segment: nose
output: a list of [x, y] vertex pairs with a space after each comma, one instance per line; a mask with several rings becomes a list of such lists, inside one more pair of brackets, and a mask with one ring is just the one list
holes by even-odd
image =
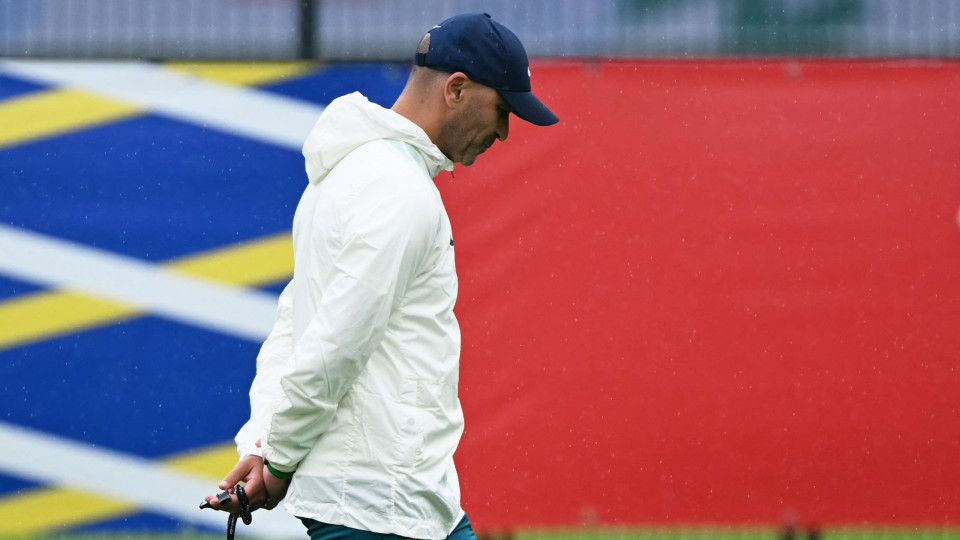
[[496, 134], [497, 139], [501, 141], [505, 141], [507, 139], [509, 131], [509, 113], [502, 115], [498, 123]]

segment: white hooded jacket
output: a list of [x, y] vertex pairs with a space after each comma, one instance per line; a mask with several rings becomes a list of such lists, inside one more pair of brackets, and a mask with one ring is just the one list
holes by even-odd
[[457, 289], [451, 226], [432, 177], [454, 166], [417, 125], [355, 93], [332, 101], [315, 125], [303, 148], [309, 181], [295, 213], [293, 228], [295, 263], [293, 278], [281, 294], [276, 322], [257, 359], [257, 374], [251, 389], [251, 418], [236, 436], [240, 455], [259, 453], [255, 441], [262, 440], [262, 454], [278, 471], [296, 471], [285, 504], [291, 514], [324, 522], [411, 538], [444, 539], [462, 518], [459, 487], [453, 456], [464, 427], [457, 391], [461, 334], [453, 312]]

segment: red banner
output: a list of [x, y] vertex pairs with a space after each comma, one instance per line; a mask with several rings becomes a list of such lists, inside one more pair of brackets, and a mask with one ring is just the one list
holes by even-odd
[[819, 523], [960, 523], [960, 67], [957, 62], [737, 62], [663, 62], [543, 63], [533, 66], [534, 90], [561, 116], [561, 124], [541, 129], [514, 119], [508, 142], [498, 143], [474, 165], [439, 179], [457, 239], [460, 297], [458, 308], [463, 330], [462, 394], [468, 427], [458, 456], [465, 506], [478, 530], [512, 529], [532, 524], [775, 523], [789, 512]]

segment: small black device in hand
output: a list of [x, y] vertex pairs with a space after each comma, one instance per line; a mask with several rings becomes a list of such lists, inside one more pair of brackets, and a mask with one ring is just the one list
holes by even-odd
[[[231, 498], [231, 495], [228, 490], [224, 490], [216, 495], [219, 505], [223, 505], [230, 502]], [[209, 508], [213, 508], [208, 501], [204, 500], [204, 502], [200, 504], [199, 508], [202, 509]]]
[[[249, 525], [252, 521], [252, 515], [248, 498], [242, 483], [235, 486], [235, 493], [241, 506], [241, 510], [239, 516], [242, 520], [244, 524]], [[228, 518], [227, 527], [227, 540], [234, 540], [236, 528], [237, 516], [231, 513]], [[229, 491], [225, 490], [217, 494], [217, 499], [220, 506], [229, 503], [231, 499], [231, 495]], [[206, 500], [200, 505], [200, 509], [209, 508], [213, 508]]]

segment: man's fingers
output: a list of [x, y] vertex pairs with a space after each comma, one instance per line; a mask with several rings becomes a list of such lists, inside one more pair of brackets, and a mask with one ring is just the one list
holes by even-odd
[[219, 484], [220, 489], [232, 489], [239, 481], [247, 480], [252, 468], [251, 464], [242, 459], [226, 476]]
[[248, 455], [239, 461], [232, 471], [227, 475], [219, 485], [221, 489], [231, 489], [238, 483], [242, 481], [248, 482], [259, 472], [262, 467], [262, 458], [252, 455]]
[[231, 497], [229, 502], [222, 504], [219, 501], [216, 496], [208, 496], [206, 500], [210, 503], [211, 507], [217, 510], [228, 512], [232, 514], [240, 514], [241, 506], [235, 494], [230, 496]]
[[254, 503], [258, 499], [262, 500], [263, 481], [261, 476], [262, 460], [259, 456], [250, 455], [241, 459], [234, 468], [218, 485], [219, 489], [230, 492], [231, 496], [229, 502], [220, 503], [215, 495], [207, 496], [206, 501], [215, 509], [229, 512], [236, 515], [240, 513], [241, 507], [234, 488], [239, 482], [244, 482], [253, 509], [259, 506]]
[[238, 466], [231, 471], [220, 483], [218, 487], [223, 490], [232, 489], [240, 481], [245, 479], [244, 476], [249, 472], [242, 469]]
[[256, 509], [265, 507], [266, 505], [268, 493], [265, 489], [265, 485], [261, 476], [251, 474], [244, 487], [249, 499], [251, 508]]

